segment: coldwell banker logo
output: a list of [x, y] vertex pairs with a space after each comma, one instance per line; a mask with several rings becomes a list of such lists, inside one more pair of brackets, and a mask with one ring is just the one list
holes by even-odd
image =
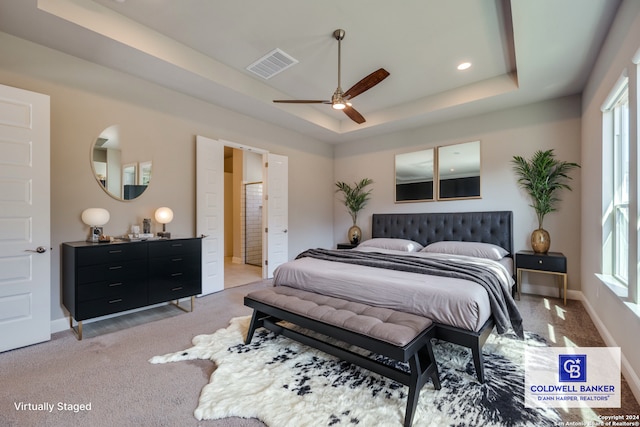
[[581, 407], [620, 408], [620, 359], [621, 355], [619, 347], [548, 347], [526, 346], [525, 351], [525, 407]]
[[587, 382], [587, 355], [585, 354], [578, 355], [568, 354], [559, 354], [559, 382]]

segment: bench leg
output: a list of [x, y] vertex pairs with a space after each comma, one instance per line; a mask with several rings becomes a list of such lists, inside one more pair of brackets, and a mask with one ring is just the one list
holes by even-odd
[[407, 404], [405, 412], [404, 427], [411, 427], [419, 398], [420, 388], [421, 390], [419, 376], [420, 378], [418, 358], [417, 354], [412, 356], [409, 362], [411, 374], [411, 383], [409, 386], [409, 394], [407, 398]]
[[[426, 356], [428, 361], [430, 361], [426, 363], [432, 363], [433, 367], [431, 375], [432, 382], [434, 386], [434, 389], [439, 390], [441, 389], [441, 385], [439, 377], [439, 372], [437, 363], [432, 349], [431, 342], [430, 342], [425, 346], [427, 354]], [[425, 350], [424, 348], [421, 352]], [[429, 365], [424, 365], [427, 366]]]
[[428, 377], [430, 377], [436, 390], [440, 390], [441, 386], [437, 364], [433, 352], [430, 341], [429, 341], [409, 359], [410, 374], [411, 378], [409, 386], [409, 392], [405, 414], [404, 427], [411, 427], [415, 413], [415, 410], [418, 404], [420, 392]]
[[257, 310], [254, 310], [249, 327], [245, 341], [246, 345], [250, 344], [255, 330], [263, 326], [264, 318], [269, 317], [262, 313]]

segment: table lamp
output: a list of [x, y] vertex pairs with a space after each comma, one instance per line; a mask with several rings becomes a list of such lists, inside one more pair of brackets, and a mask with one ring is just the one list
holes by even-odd
[[110, 218], [110, 214], [106, 209], [100, 208], [88, 208], [83, 211], [81, 217], [83, 222], [90, 227], [90, 232], [87, 241], [96, 243], [100, 241], [100, 237], [103, 233], [103, 230], [102, 226], [108, 222]]
[[173, 219], [173, 212], [170, 208], [166, 207], [159, 207], [155, 212], [155, 218], [157, 222], [162, 224], [163, 228], [162, 232], [158, 232], [157, 235], [164, 238], [171, 238], [171, 233], [166, 231], [166, 224], [171, 222]]

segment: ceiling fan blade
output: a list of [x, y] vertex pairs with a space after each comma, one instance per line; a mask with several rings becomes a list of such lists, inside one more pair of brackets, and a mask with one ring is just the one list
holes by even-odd
[[359, 124], [361, 124], [365, 122], [366, 121], [364, 117], [356, 110], [352, 107], [350, 106], [346, 106], [343, 110], [345, 114], [355, 122]]
[[370, 89], [379, 83], [391, 74], [383, 68], [380, 68], [364, 78], [354, 85], [344, 93], [345, 99], [353, 99], [358, 95]]
[[316, 103], [320, 103], [329, 104], [332, 102], [325, 100], [273, 100], [274, 103], [290, 103], [299, 104]]

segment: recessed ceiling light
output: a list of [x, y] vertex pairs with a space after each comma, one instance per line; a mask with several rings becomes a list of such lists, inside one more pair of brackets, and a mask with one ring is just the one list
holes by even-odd
[[457, 67], [458, 70], [465, 70], [471, 67], [472, 64], [469, 62], [464, 62], [460, 64]]

